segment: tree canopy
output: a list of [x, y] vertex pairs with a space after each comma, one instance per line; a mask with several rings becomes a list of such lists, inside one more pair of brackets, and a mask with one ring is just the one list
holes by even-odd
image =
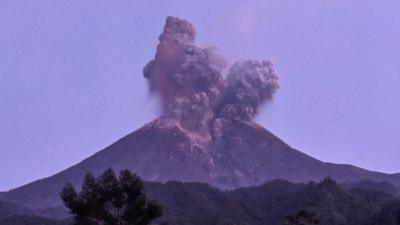
[[161, 207], [155, 202], [147, 199], [143, 191], [143, 181], [136, 175], [127, 170], [121, 171], [118, 177], [112, 169], [108, 169], [104, 173], [97, 177], [90, 173], [85, 176], [81, 191], [78, 193], [70, 182], [65, 186], [60, 195], [65, 205], [73, 215], [75, 225], [147, 225], [162, 215]]

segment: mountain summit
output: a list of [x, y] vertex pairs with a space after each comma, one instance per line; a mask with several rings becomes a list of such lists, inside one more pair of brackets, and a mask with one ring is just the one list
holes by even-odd
[[201, 48], [195, 44], [196, 31], [191, 23], [175, 17], [168, 17], [163, 31], [160, 36], [155, 58], [148, 63], [143, 70], [144, 76], [148, 81], [152, 93], [160, 96], [162, 105], [162, 115], [158, 118], [76, 165], [55, 175], [15, 189], [0, 195], [0, 199], [35, 209], [59, 206], [58, 194], [66, 182], [71, 182], [76, 185], [80, 184], [86, 172], [91, 171], [97, 174], [110, 167], [116, 170], [127, 169], [139, 174], [144, 180], [165, 182], [170, 180], [204, 182], [223, 189], [231, 189], [239, 187], [257, 185], [269, 180], [280, 178], [296, 182], [319, 180], [328, 175], [339, 181], [358, 181], [366, 179], [380, 181], [388, 181], [400, 187], [400, 176], [373, 172], [352, 166], [325, 163], [304, 154], [292, 148], [264, 128], [253, 121], [260, 105], [271, 99], [279, 87], [277, 75], [271, 63], [265, 60], [241, 60], [235, 63], [223, 74], [226, 63], [213, 48]]

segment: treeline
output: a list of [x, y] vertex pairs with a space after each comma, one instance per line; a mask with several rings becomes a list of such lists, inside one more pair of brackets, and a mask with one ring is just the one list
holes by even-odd
[[[14, 225], [27, 224], [37, 225], [58, 224], [63, 225], [72, 224], [75, 218], [75, 224], [84, 221], [94, 224], [114, 224], [112, 221], [119, 221], [115, 224], [141, 224], [200, 225], [226, 225], [230, 224], [245, 225], [312, 225], [316, 224], [327, 225], [400, 225], [400, 201], [396, 197], [398, 190], [390, 184], [367, 181], [349, 184], [339, 184], [330, 178], [326, 178], [320, 182], [312, 182], [305, 184], [296, 184], [281, 180], [270, 181], [261, 186], [244, 188], [228, 191], [222, 191], [207, 184], [197, 183], [168, 182], [164, 184], [158, 183], [142, 183], [138, 177], [126, 171], [117, 176], [110, 170], [98, 177], [88, 174], [81, 192], [77, 191], [70, 185], [66, 186], [62, 196], [73, 217], [69, 220], [60, 221], [30, 216], [21, 217], [15, 216], [4, 219], [0, 224]], [[154, 198], [157, 202], [149, 200]]]

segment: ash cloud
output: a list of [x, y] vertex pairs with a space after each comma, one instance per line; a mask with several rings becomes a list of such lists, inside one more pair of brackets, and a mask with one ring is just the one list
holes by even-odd
[[271, 63], [265, 60], [260, 61], [254, 60], [242, 60], [233, 64], [229, 71], [226, 80], [227, 85], [215, 110], [216, 116], [236, 120], [251, 120], [256, 115], [261, 104], [273, 97], [273, 95], [279, 87], [278, 78]]
[[223, 58], [217, 54], [216, 50], [211, 48], [201, 48], [195, 44], [196, 31], [192, 24], [187, 21], [174, 17], [168, 17], [163, 31], [159, 38], [159, 43], [155, 58], [148, 63], [143, 70], [144, 76], [148, 79], [151, 92], [160, 95], [162, 104], [163, 113], [162, 118], [177, 121], [182, 128], [205, 135], [210, 135], [212, 129], [216, 126], [214, 122], [221, 123], [222, 119], [226, 123], [234, 120], [249, 121], [255, 116], [261, 104], [271, 99], [279, 87], [278, 78], [271, 63], [265, 60], [242, 60], [235, 63], [231, 66], [227, 75], [223, 76], [222, 71], [226, 64]]

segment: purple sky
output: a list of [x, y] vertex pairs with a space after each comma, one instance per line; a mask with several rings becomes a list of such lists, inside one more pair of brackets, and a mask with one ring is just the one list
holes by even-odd
[[141, 73], [143, 65], [153, 57], [158, 37], [167, 15], [175, 15], [192, 21], [198, 29], [200, 44], [215, 46], [231, 61], [241, 58], [268, 58], [274, 63], [281, 79], [281, 87], [273, 103], [267, 105], [258, 117], [258, 121], [292, 146], [322, 160], [340, 163], [350, 163], [369, 169], [390, 172], [400, 172], [400, 15], [398, 11], [400, 4], [399, 0], [375, 1], [326, 1], [316, 0], [290, 1], [286, 0], [254, 1], [171, 1], [127, 0], [111, 1], [89, 0], [64, 1], [42, 0], [28, 1], [0, 0], [0, 190], [5, 190], [50, 175], [76, 163], [144, 124], [157, 116], [157, 101], [148, 97], [146, 82]]

